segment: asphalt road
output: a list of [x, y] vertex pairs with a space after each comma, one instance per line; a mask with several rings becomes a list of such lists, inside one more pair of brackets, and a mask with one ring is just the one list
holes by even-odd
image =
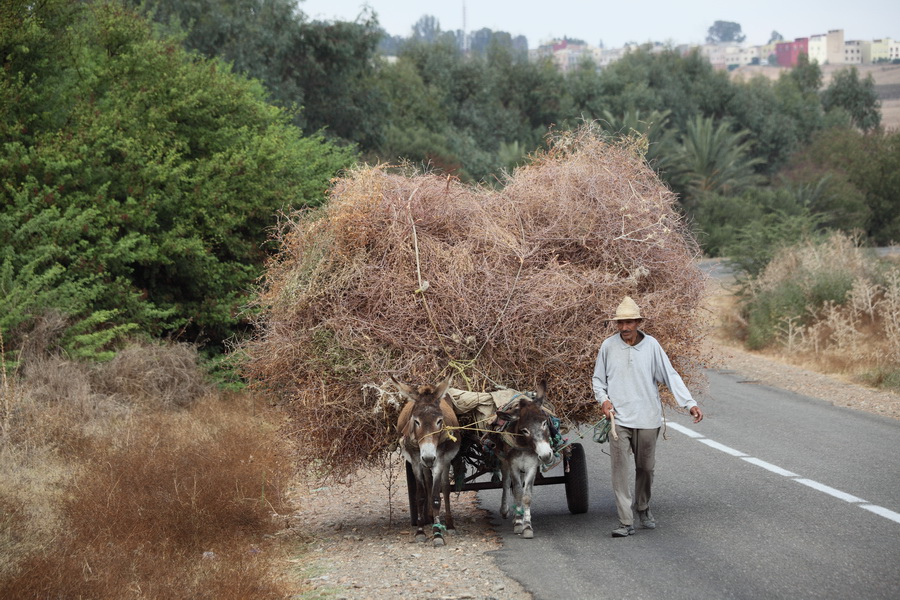
[[732, 371], [709, 372], [710, 389], [702, 403], [706, 419], [694, 426], [687, 415], [669, 414], [668, 440], [659, 439], [652, 511], [658, 522], [657, 530], [640, 529], [630, 538], [611, 538], [610, 531], [618, 524], [610, 484], [608, 445], [594, 443], [585, 429], [591, 509], [582, 515], [568, 513], [563, 485], [537, 486], [532, 510], [536, 539], [525, 540], [513, 534], [511, 522], [499, 519], [499, 490], [480, 492], [482, 506], [492, 511], [505, 546], [495, 554], [501, 568], [533, 593], [535, 600], [622, 599], [831, 599], [844, 597], [871, 600], [900, 598], [900, 422], [831, 405], [819, 400], [741, 380]]

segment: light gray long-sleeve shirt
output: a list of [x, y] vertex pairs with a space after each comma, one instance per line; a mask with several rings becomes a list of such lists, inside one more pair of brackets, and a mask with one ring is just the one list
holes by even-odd
[[601, 344], [592, 378], [592, 386], [595, 398], [601, 403], [609, 398], [615, 408], [616, 423], [625, 427], [643, 429], [655, 429], [662, 425], [662, 407], [657, 383], [664, 383], [672, 393], [678, 405], [689, 409], [697, 404], [660, 344], [654, 337], [642, 332], [644, 338], [634, 346], [628, 346], [618, 333], [608, 338]]

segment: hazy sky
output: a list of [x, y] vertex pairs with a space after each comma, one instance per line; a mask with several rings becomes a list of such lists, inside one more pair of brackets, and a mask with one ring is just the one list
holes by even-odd
[[465, 29], [469, 32], [484, 28], [526, 36], [531, 49], [550, 39], [566, 36], [597, 45], [602, 41], [606, 47], [620, 47], [629, 42], [704, 43], [709, 27], [717, 20], [736, 22], [741, 25], [747, 44], [757, 45], [767, 43], [773, 30], [779, 32], [786, 41], [843, 28], [845, 40], [868, 40], [888, 37], [900, 39], [900, 0], [861, 0], [856, 2], [832, 0], [752, 0], [742, 3], [717, 0], [645, 0], [641, 2], [569, 0], [440, 0], [301, 0], [298, 7], [312, 19], [354, 21], [365, 5], [371, 7], [377, 15], [380, 24], [389, 34], [408, 36], [414, 23], [424, 15], [435, 16], [444, 32], [464, 29], [463, 16], [465, 5]]

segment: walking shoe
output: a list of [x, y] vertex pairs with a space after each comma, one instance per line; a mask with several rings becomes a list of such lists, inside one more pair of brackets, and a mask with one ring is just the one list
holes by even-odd
[[612, 537], [627, 537], [631, 535], [634, 535], [635, 531], [634, 527], [632, 525], [628, 525], [620, 524], [620, 526], [612, 531]]
[[638, 511], [638, 514], [642, 527], [649, 529], [653, 529], [656, 528], [656, 522], [648, 507], [645, 511]]

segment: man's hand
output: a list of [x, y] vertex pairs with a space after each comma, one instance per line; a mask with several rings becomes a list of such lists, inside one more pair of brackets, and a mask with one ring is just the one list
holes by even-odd
[[703, 420], [703, 415], [702, 410], [697, 406], [695, 406], [690, 409], [690, 413], [694, 418], [693, 422], [698, 423]]
[[609, 399], [603, 401], [601, 405], [601, 409], [602, 413], [607, 419], [611, 419], [611, 413], [614, 412], [614, 407]]

